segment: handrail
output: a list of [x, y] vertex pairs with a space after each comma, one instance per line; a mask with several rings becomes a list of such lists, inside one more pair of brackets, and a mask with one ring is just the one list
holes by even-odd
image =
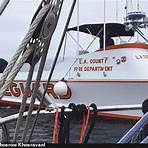
[[[98, 106], [97, 109], [99, 112], [102, 111], [115, 111], [130, 110], [135, 110], [139, 109], [138, 110], [142, 108], [141, 105], [142, 104], [136, 104], [134, 105], [123, 105], [107, 106]], [[1, 118], [0, 119], [0, 124], [3, 124], [12, 120], [14, 120], [18, 118], [19, 113], [15, 114], [5, 117]], [[41, 110], [41, 113], [39, 114], [44, 114], [51, 113], [51, 114], [56, 112], [56, 109], [54, 107], [56, 106], [52, 105], [54, 106], [49, 106], [49, 111], [47, 107], [46, 110]], [[71, 109], [66, 108], [65, 111], [66, 112], [71, 112]], [[27, 116], [28, 112], [26, 112], [28, 111], [24, 112], [23, 116]], [[37, 111], [33, 111], [33, 115], [37, 113]], [[90, 109], [92, 110], [91, 107]], [[60, 108], [59, 111], [60, 113]]]
[[129, 143], [130, 141], [131, 139], [132, 141], [132, 137], [136, 134], [136, 132], [143, 128], [147, 123], [148, 125], [148, 112], [133, 126], [121, 139], [120, 139], [118, 143]]
[[[122, 110], [120, 111], [125, 110], [135, 110], [143, 108], [141, 106], [141, 104], [136, 104], [138, 105], [134, 104], [136, 105], [123, 105], [107, 106], [101, 106], [99, 107], [98, 105], [97, 110], [98, 112], [105, 111], [117, 111]], [[9, 134], [7, 128], [5, 124], [11, 121], [15, 120], [19, 117], [19, 113], [15, 114], [5, 117], [1, 118], [0, 119], [0, 124], [2, 127], [2, 129], [4, 133], [3, 137], [4, 136], [3, 142], [8, 142], [9, 138]], [[54, 105], [53, 104], [49, 105], [49, 108], [44, 109], [46, 110], [41, 110], [40, 114], [52, 114], [56, 112], [56, 109]], [[70, 112], [73, 110], [67, 107], [65, 108], [65, 112]], [[26, 111], [25, 113], [24, 111], [23, 117], [27, 116], [28, 115], [28, 111]], [[37, 112], [38, 111], [33, 111], [32, 115], [35, 115]], [[90, 107], [90, 111], [94, 110], [92, 109], [94, 108]], [[59, 107], [58, 112], [61, 112], [61, 108], [60, 109]], [[147, 114], [147, 118], [148, 120], [148, 116]], [[141, 125], [140, 126], [141, 128]]]
[[[1, 118], [0, 119], [0, 125], [8, 122], [14, 120], [18, 118], [19, 114], [19, 113], [15, 114], [5, 117]], [[41, 114], [45, 114], [49, 113], [49, 111], [43, 110], [42, 109]], [[23, 115], [24, 117], [28, 115], [28, 112], [27, 111], [23, 113], [25, 114]], [[37, 111], [33, 111], [32, 115], [33, 113], [33, 115], [37, 113]]]
[[[106, 47], [106, 50], [118, 49], [123, 48], [135, 48], [148, 49], [148, 44], [142, 43], [129, 43], [125, 44], [111, 45]], [[103, 48], [99, 49], [97, 49], [96, 52], [103, 51]]]
[[141, 143], [141, 144], [145, 144], [148, 143], [148, 136], [144, 139], [143, 140]]

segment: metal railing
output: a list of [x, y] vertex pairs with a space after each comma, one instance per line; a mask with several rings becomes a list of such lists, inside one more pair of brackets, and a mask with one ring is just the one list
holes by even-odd
[[147, 127], [148, 123], [148, 112], [132, 127], [121, 139], [120, 139], [118, 143], [148, 143], [148, 137], [147, 137], [144, 139], [142, 139], [145, 134], [147, 134], [148, 136], [148, 133], [145, 132], [148, 132], [148, 128], [147, 130], [148, 126]]

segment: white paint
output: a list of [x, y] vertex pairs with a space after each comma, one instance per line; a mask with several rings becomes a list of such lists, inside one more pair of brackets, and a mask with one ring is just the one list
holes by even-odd
[[67, 85], [65, 82], [61, 81], [57, 82], [54, 86], [54, 91], [56, 94], [56, 95], [60, 97], [61, 96], [62, 96], [66, 95], [68, 90]]

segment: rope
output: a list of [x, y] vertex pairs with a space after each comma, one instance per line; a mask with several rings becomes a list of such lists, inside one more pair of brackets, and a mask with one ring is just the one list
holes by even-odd
[[47, 49], [43, 51], [43, 53], [40, 64], [36, 80], [33, 92], [31, 99], [31, 103], [30, 104], [28, 113], [26, 121], [25, 128], [23, 133], [22, 142], [24, 142], [28, 129], [29, 124], [31, 119], [32, 109], [33, 111], [33, 106], [35, 102], [36, 97], [36, 93], [40, 85], [40, 82], [41, 78], [45, 63], [47, 55], [48, 49]]
[[73, 103], [70, 103], [68, 107], [69, 108], [73, 110], [69, 113], [63, 112], [65, 111], [65, 107], [63, 105], [61, 109], [60, 120], [60, 125], [59, 123], [60, 128], [58, 138], [58, 143], [63, 143], [68, 144], [70, 140], [69, 138], [70, 136], [69, 137], [70, 127], [70, 122], [72, 118], [73, 116], [74, 118], [74, 114], [75, 116], [78, 112], [77, 106]]
[[94, 127], [97, 115], [97, 107], [94, 103], [89, 106], [93, 108], [93, 115], [90, 121], [91, 121], [90, 124], [90, 126], [87, 133], [83, 143], [86, 144], [88, 141], [91, 133]]
[[77, 120], [81, 119], [84, 113], [86, 113], [86, 109], [87, 109], [85, 105], [83, 104], [79, 105], [81, 104], [75, 105], [74, 103], [70, 103], [68, 107], [69, 108], [73, 110], [71, 112], [66, 114], [65, 117], [66, 117], [64, 123], [64, 127], [65, 127], [63, 132], [65, 133], [65, 143], [69, 143], [70, 139], [70, 123], [72, 120], [72, 119], [76, 118], [76, 120]]
[[[34, 89], [31, 100], [31, 103], [30, 103], [28, 115], [26, 120], [25, 129], [23, 133], [22, 141], [24, 142], [27, 132], [29, 124], [30, 121], [33, 108], [33, 105], [35, 101], [36, 97], [36, 93], [39, 87], [42, 74], [43, 70], [45, 64], [48, 51], [50, 42], [51, 40], [51, 38], [57, 24], [56, 16], [55, 15], [52, 11], [52, 9], [50, 9], [50, 10], [46, 17], [43, 28], [42, 29], [40, 36], [44, 41], [45, 45], [44, 43], [44, 48], [42, 49], [44, 49], [40, 64], [38, 73]], [[39, 114], [39, 109], [37, 113], [34, 121], [33, 124], [30, 135], [29, 136], [28, 142], [30, 141], [35, 125], [35, 124], [37, 120], [37, 118]], [[50, 22], [51, 26], [48, 25]]]
[[59, 108], [56, 108], [55, 118], [54, 123], [53, 134], [52, 143], [54, 144], [58, 143], [59, 127], [59, 119], [58, 121], [59, 115]]
[[[48, 79], [45, 90], [44, 91], [43, 95], [40, 100], [41, 100], [40, 103], [39, 108], [38, 106], [38, 110], [33, 123], [31, 131], [29, 136], [28, 141], [29, 142], [31, 138], [35, 125], [40, 111], [41, 109], [41, 105], [43, 104], [43, 100], [47, 91], [50, 79], [49, 81], [49, 77]], [[63, 0], [57, 0], [55, 4], [54, 9], [52, 11], [53, 14], [57, 14], [55, 16], [56, 22], [54, 19], [55, 23], [54, 26], [55, 24], [55, 27], [51, 29], [54, 29], [53, 30], [53, 32], [57, 24], [60, 12], [61, 12], [61, 8], [63, 3]], [[52, 33], [53, 33], [50, 28], [49, 30], [50, 32], [50, 34], [48, 35], [52, 35]], [[49, 17], [47, 20], [50, 20], [50, 14], [48, 17]], [[48, 27], [48, 23], [44, 23], [47, 25]], [[47, 48], [49, 46], [47, 43]], [[47, 38], [51, 39], [49, 37]], [[53, 21], [52, 19], [51, 21]]]
[[58, 143], [65, 143], [65, 135], [64, 124], [64, 120], [65, 118], [64, 113], [65, 107], [63, 106], [61, 107], [60, 120], [60, 125], [58, 139]]
[[29, 74], [28, 75], [27, 82], [25, 88], [23, 97], [20, 108], [19, 112], [19, 116], [17, 121], [14, 135], [13, 139], [13, 143], [15, 143], [19, 132], [20, 128], [22, 124], [23, 118], [23, 114], [25, 110], [25, 107], [28, 96], [28, 93], [30, 86], [32, 78], [35, 65], [34, 64], [30, 66]]
[[86, 105], [84, 105], [83, 109], [84, 107], [83, 111], [84, 109], [83, 114], [82, 126], [80, 136], [80, 143], [82, 143], [81, 140], [82, 142], [83, 133], [83, 129], [86, 123], [86, 116], [88, 111]]
[[[35, 30], [42, 19], [42, 17], [46, 14], [49, 9], [49, 5], [47, 5], [43, 7], [37, 16], [35, 20], [31, 25], [28, 32], [20, 45], [19, 48], [14, 55], [11, 60], [8, 64], [6, 68], [3, 73], [3, 74], [0, 79], [0, 87], [2, 87], [2, 88], [0, 91], [0, 100], [7, 89], [5, 88], [7, 87], [8, 89], [9, 85], [10, 84], [6, 84], [5, 81], [15, 64], [19, 57], [22, 52], [30, 40]], [[7, 83], [11, 83], [14, 79], [16, 75], [15, 71], [16, 72], [18, 72], [18, 70], [14, 70], [13, 73], [7, 82]], [[24, 61], [23, 60], [22, 64], [18, 65], [18, 67], [15, 67], [19, 69], [20, 69], [22, 65], [25, 60], [27, 58], [24, 58]], [[31, 52], [31, 51], [26, 50], [29, 52], [25, 52], [25, 56], [27, 57]], [[2, 86], [4, 85], [5, 82], [5, 86], [3, 87]]]
[[71, 117], [71, 113], [66, 113], [68, 114], [65, 114], [66, 119], [65, 117], [65, 124], [64, 122], [65, 129], [64, 127], [65, 131], [65, 144], [68, 144], [70, 140], [70, 123]]
[[[97, 108], [95, 104], [92, 104], [88, 107], [87, 108], [84, 104], [80, 104], [76, 105], [74, 103], [70, 103], [68, 107], [69, 108], [71, 109], [71, 112], [65, 112], [65, 106], [62, 106], [61, 109], [60, 117], [58, 110], [56, 110], [55, 117], [54, 127], [53, 132], [53, 136], [52, 143], [68, 144], [70, 141], [70, 123], [72, 120], [72, 119], [76, 117], [76, 120], [78, 120], [82, 118], [83, 116], [83, 122], [81, 130], [80, 139], [80, 144], [85, 143], [87, 143], [89, 139], [91, 133], [94, 127], [97, 114]], [[91, 106], [93, 109], [93, 114], [91, 120], [90, 120], [91, 110]], [[88, 130], [88, 128], [89, 122], [90, 121], [90, 125]], [[59, 116], [59, 120], [58, 119]], [[57, 122], [59, 121], [59, 123]]]
[[[37, 54], [38, 51], [36, 50], [37, 52], [33, 52], [32, 64], [31, 62], [30, 64], [31, 66], [29, 72], [27, 80], [27, 82], [24, 93], [25, 93], [23, 97], [23, 98], [20, 109], [19, 114], [19, 116], [17, 122], [15, 131], [13, 139], [13, 142], [15, 142], [17, 138], [20, 127], [22, 123], [24, 110], [25, 110], [25, 107], [28, 96], [28, 91], [30, 87], [31, 82], [34, 69], [36, 62], [37, 64], [37, 60], [38, 56], [37, 58], [35, 57]], [[33, 21], [36, 21], [35, 15], [36, 17], [38, 16], [36, 12], [33, 18], [32, 22], [33, 24]], [[39, 44], [42, 42], [39, 42], [41, 40], [37, 40], [38, 41], [38, 46], [39, 48]], [[39, 13], [40, 13], [39, 11], [39, 7], [37, 11]], [[41, 2], [40, 6], [41, 8], [41, 4], [42, 4]], [[49, 5], [48, 8], [50, 8]], [[40, 24], [39, 24], [40, 26], [42, 25]], [[39, 32], [39, 31], [40, 30], [36, 31]], [[41, 20], [43, 20], [42, 18]], [[47, 10], [46, 11], [47, 13]]]
[[84, 138], [86, 134], [87, 128], [89, 123], [90, 115], [90, 110], [91, 109], [87, 108], [87, 114], [88, 115], [84, 114], [82, 127], [80, 137], [80, 143], [82, 144], [84, 140]]
[[63, 105], [61, 109], [60, 120], [60, 125], [59, 123], [60, 128], [58, 138], [58, 143], [63, 143], [68, 144], [70, 140], [70, 121], [73, 119], [71, 118], [78, 117], [77, 114], [78, 116], [78, 110], [77, 106], [73, 103], [70, 103], [68, 107], [68, 108], [72, 109], [72, 111], [68, 113], [64, 112], [65, 111], [65, 107]]
[[9, 132], [5, 123], [4, 123], [2, 124], [1, 125], [2, 130], [3, 134], [2, 137], [2, 141], [0, 142], [5, 143], [9, 143]]
[[20, 70], [23, 65], [29, 56], [32, 52], [33, 49], [34, 51], [34, 49], [31, 45], [25, 52], [23, 56], [20, 60], [16, 65], [10, 74], [10, 75], [3, 86], [0, 91], [0, 97], [1, 99], [4, 95], [4, 91], [5, 93], [7, 89], [13, 81], [17, 74]]

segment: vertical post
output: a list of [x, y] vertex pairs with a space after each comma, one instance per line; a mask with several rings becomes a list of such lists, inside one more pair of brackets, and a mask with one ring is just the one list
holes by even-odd
[[[116, 21], [118, 24], [118, 0], [116, 0]], [[118, 38], [116, 36], [116, 44], [118, 44]]]
[[104, 32], [104, 34], [103, 32], [104, 36], [103, 34], [104, 40], [103, 43], [104, 41], [103, 48], [105, 52], [106, 40], [105, 42], [106, 36], [106, 0], [104, 0], [104, 30], [103, 28]]
[[128, 10], [128, 0], [126, 0], [126, 16], [127, 18]]
[[139, 10], [140, 9], [139, 0], [137, 0], [137, 10]]
[[[139, 0], [137, 0], [137, 11], [139, 11]], [[139, 34], [137, 32], [137, 42], [139, 42]]]
[[79, 6], [79, 0], [77, 0], [77, 55], [75, 56], [79, 55], [79, 9], [80, 11]]

